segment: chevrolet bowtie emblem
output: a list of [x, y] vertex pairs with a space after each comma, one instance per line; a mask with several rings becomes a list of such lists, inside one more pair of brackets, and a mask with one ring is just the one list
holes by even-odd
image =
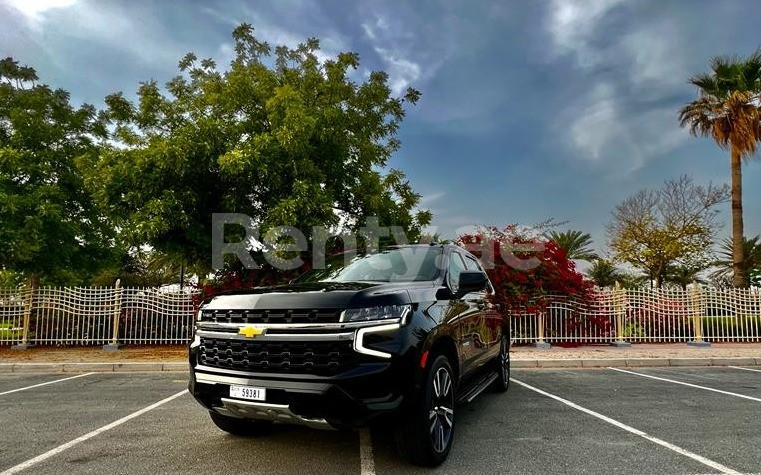
[[241, 328], [238, 333], [239, 335], [243, 335], [248, 338], [252, 338], [256, 336], [260, 335], [264, 333], [264, 329], [259, 328], [252, 326], [248, 325]]

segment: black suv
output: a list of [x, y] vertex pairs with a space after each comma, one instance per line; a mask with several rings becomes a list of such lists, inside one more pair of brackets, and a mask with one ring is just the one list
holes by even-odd
[[209, 412], [214, 423], [223, 430], [238, 435], [262, 434], [274, 420], [328, 428], [359, 427], [383, 415], [402, 416], [395, 419], [399, 451], [415, 464], [436, 466], [446, 458], [452, 444], [458, 403], [470, 401], [489, 386], [501, 392], [508, 389], [510, 365], [509, 353], [510, 337], [506, 319], [489, 300], [492, 287], [478, 260], [465, 250], [453, 245], [417, 245], [396, 247], [309, 272], [290, 284], [216, 296], [203, 304], [199, 311], [194, 341], [190, 344], [190, 392]]

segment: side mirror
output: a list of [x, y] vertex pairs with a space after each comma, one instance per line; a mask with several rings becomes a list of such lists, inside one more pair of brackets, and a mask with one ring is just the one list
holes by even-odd
[[462, 271], [459, 276], [459, 282], [457, 294], [461, 296], [471, 292], [475, 292], [483, 290], [486, 288], [487, 281], [487, 277], [485, 273], [480, 271]]

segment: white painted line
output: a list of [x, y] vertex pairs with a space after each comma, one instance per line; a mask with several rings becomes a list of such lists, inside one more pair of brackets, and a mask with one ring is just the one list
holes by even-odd
[[611, 418], [581, 406], [570, 401], [527, 384], [514, 378], [510, 378], [513, 382], [533, 391], [553, 399], [580, 411], [604, 421], [610, 424], [646, 439], [661, 446], [678, 453], [721, 472], [725, 474], [740, 475], [740, 473], [730, 468], [658, 438]]
[[80, 443], [88, 440], [156, 408], [177, 398], [188, 392], [186, 388], [182, 391], [130, 414], [118, 420], [61, 445], [33, 458], [19, 464], [0, 473], [0, 475], [9, 475], [14, 474], [31, 467], [67, 450], [72, 447]]
[[95, 373], [86, 373], [78, 375], [60, 379], [46, 382], [33, 385], [16, 389], [3, 392], [0, 393], [0, 396], [18, 392], [39, 387], [56, 383], [74, 379], [94, 374]]
[[370, 430], [367, 428], [363, 428], [359, 430], [360, 448], [361, 475], [375, 475], [375, 468]]
[[690, 383], [655, 376], [617, 368], [609, 367], [607, 369], [639, 376], [652, 379], [686, 386], [705, 390], [741, 398], [758, 402], [761, 402], [761, 398], [758, 398], [737, 393], [730, 392], [704, 386], [697, 385]]
[[740, 367], [734, 366], [726, 366], [729, 368], [740, 370], [755, 372], [761, 372], [761, 370], [757, 369], [753, 369]]

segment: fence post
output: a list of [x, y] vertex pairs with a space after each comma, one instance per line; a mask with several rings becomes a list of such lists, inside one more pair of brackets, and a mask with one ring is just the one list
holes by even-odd
[[35, 290], [36, 290], [34, 286], [30, 286], [26, 297], [24, 303], [23, 326], [22, 340], [19, 344], [12, 346], [12, 349], [23, 350], [27, 349], [31, 346], [34, 346], [29, 343], [29, 333], [32, 309]]
[[103, 350], [117, 350], [123, 346], [123, 345], [118, 342], [119, 327], [122, 301], [122, 291], [119, 278], [116, 280], [115, 287], [115, 291], [113, 315], [113, 333], [111, 342], [103, 346]]
[[701, 347], [709, 347], [711, 346], [710, 342], [703, 340], [702, 322], [701, 293], [700, 284], [694, 281], [690, 291], [691, 312], [693, 327], [693, 340], [686, 343], [690, 346]]
[[544, 311], [537, 311], [537, 340], [534, 344], [534, 348], [548, 349], [552, 346], [544, 340]]
[[624, 326], [624, 319], [626, 311], [625, 301], [626, 289], [622, 289], [620, 282], [616, 281], [614, 289], [613, 299], [616, 333], [615, 339], [610, 345], [621, 348], [626, 348], [631, 347], [631, 343], [625, 341]]

